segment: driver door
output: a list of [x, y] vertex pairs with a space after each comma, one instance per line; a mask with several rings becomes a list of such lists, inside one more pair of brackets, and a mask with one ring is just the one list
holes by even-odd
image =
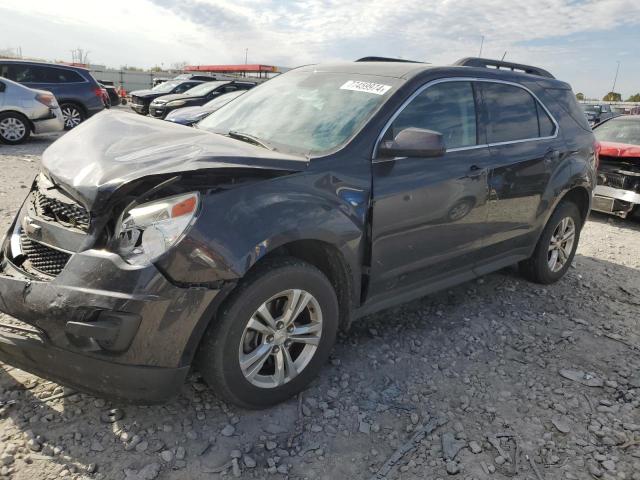
[[473, 276], [471, 269], [477, 260], [486, 231], [488, 188], [488, 169], [490, 158], [483, 131], [478, 126], [478, 108], [473, 81], [441, 81], [425, 88], [418, 94], [398, 113], [382, 137], [383, 141], [393, 139], [401, 130], [411, 127], [431, 130], [442, 133], [446, 148], [445, 155], [432, 158], [407, 157], [399, 158], [374, 158], [373, 166], [372, 257], [369, 296], [374, 302], [405, 295], [409, 296], [415, 290], [427, 290], [429, 285], [443, 281]]

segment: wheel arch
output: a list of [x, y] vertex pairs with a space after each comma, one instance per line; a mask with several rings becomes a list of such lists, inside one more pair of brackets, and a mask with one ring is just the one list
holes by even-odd
[[586, 221], [590, 210], [591, 198], [589, 191], [583, 186], [575, 186], [567, 191], [559, 200], [558, 204], [563, 201], [569, 201], [575, 204], [578, 208], [580, 212], [583, 226]]
[[18, 110], [10, 109], [6, 110], [4, 110], [0, 111], [0, 115], [7, 113], [17, 114], [18, 115], [22, 117], [27, 123], [31, 132], [31, 133], [35, 133], [35, 126], [29, 117], [24, 113]]
[[251, 268], [248, 273], [266, 261], [270, 261], [279, 257], [294, 257], [316, 267], [328, 278], [334, 289], [338, 300], [340, 315], [339, 323], [342, 329], [347, 329], [351, 322], [354, 298], [359, 298], [354, 290], [353, 272], [343, 253], [334, 245], [325, 241], [314, 239], [301, 239], [286, 243], [273, 250], [256, 262]]

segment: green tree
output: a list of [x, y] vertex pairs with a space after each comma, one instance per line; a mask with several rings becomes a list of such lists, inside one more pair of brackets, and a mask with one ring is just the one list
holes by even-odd
[[585, 95], [581, 92], [580, 92], [576, 94], [576, 99], [581, 101], [584, 100], [585, 100]]
[[629, 102], [640, 102], [640, 93], [636, 93], [636, 94], [630, 96], [627, 100]]
[[151, 72], [161, 72], [162, 70], [163, 69], [159, 66], [157, 65], [151, 68], [150, 69]]
[[609, 92], [603, 97], [603, 101], [615, 101], [617, 102], [622, 101], [622, 97], [620, 93], [614, 92]]

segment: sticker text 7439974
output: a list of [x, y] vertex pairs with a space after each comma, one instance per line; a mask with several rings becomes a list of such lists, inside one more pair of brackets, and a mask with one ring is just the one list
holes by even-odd
[[356, 91], [375, 94], [378, 95], [384, 95], [392, 86], [363, 81], [351, 80], [343, 84], [339, 89]]

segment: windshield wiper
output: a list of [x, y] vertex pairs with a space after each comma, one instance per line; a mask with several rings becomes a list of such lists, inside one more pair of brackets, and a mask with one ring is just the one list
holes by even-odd
[[260, 146], [269, 150], [275, 150], [274, 148], [262, 140], [252, 135], [236, 131], [229, 131], [227, 135], [232, 138], [239, 140], [259, 146]]

